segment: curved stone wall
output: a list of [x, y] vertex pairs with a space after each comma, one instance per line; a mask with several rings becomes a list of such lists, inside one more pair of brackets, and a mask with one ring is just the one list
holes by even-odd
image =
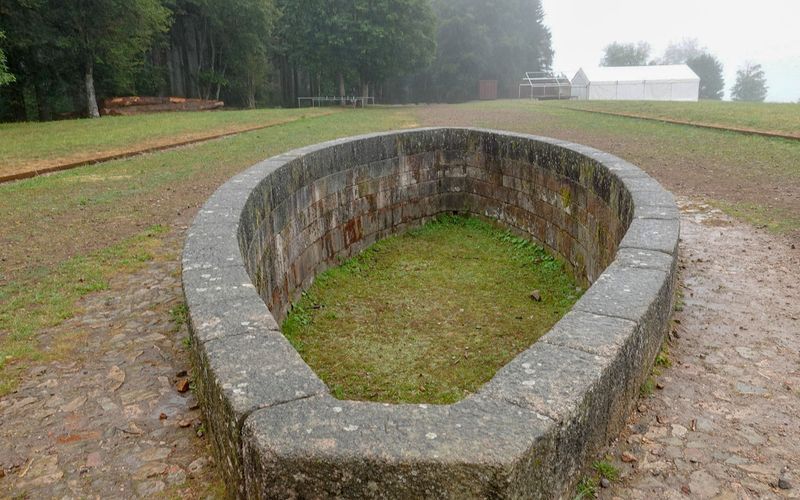
[[[220, 464], [231, 493], [241, 497], [341, 497], [552, 498], [571, 493], [586, 457], [619, 432], [659, 349], [668, 323], [676, 270], [679, 218], [672, 196], [638, 168], [618, 158], [590, 148], [546, 138], [477, 129], [420, 129], [345, 139], [297, 150], [262, 162], [224, 184], [202, 208], [187, 237], [183, 258], [183, 285], [189, 313], [196, 370], [196, 387]], [[394, 405], [336, 400], [280, 333], [279, 325], [295, 297], [311, 284], [315, 275], [382, 238], [420, 224], [445, 211], [487, 216], [535, 239], [565, 259], [592, 287], [550, 332], [506, 366], [477, 393], [454, 405]]]

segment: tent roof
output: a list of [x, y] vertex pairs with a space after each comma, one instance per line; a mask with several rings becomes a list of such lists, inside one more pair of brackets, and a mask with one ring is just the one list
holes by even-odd
[[691, 69], [688, 65], [683, 64], [679, 65], [660, 65], [644, 66], [610, 67], [582, 68], [579, 72], [583, 71], [589, 81], [594, 82], [643, 81], [699, 81], [700, 79]]

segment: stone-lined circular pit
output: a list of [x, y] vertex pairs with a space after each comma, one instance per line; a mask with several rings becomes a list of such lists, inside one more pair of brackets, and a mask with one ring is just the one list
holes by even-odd
[[[640, 169], [614, 156], [587, 147], [545, 138], [484, 129], [421, 129], [343, 139], [298, 150], [261, 162], [223, 185], [202, 208], [188, 234], [183, 256], [183, 286], [189, 312], [196, 387], [219, 463], [232, 496], [256, 498], [378, 497], [383, 498], [555, 498], [572, 492], [586, 458], [619, 432], [661, 345], [671, 311], [679, 234], [679, 215], [671, 195]], [[445, 211], [488, 216], [536, 240], [566, 260], [578, 276], [593, 284], [575, 306], [542, 338], [504, 367], [476, 393], [453, 405], [396, 405], [336, 400], [283, 336], [278, 326], [295, 298], [310, 285], [315, 275], [382, 238], [418, 225]]]

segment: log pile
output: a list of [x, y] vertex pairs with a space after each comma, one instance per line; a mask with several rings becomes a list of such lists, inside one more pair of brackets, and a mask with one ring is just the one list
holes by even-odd
[[224, 102], [220, 101], [174, 97], [157, 97], [130, 96], [109, 98], [102, 101], [101, 114], [111, 116], [124, 116], [164, 112], [189, 111], [204, 111], [220, 109], [224, 107]]

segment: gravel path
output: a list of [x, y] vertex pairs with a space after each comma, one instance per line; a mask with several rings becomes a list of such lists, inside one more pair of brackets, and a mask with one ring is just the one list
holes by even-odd
[[788, 241], [734, 221], [714, 209], [680, 199], [682, 214], [682, 281], [684, 308], [676, 314], [670, 347], [671, 368], [664, 369], [652, 396], [642, 400], [625, 433], [609, 452], [624, 477], [619, 483], [599, 492], [602, 498], [709, 498], [732, 499], [763, 498], [800, 498], [800, 252]]
[[[706, 206], [683, 200], [682, 252], [684, 308], [677, 314], [670, 355], [673, 364], [658, 377], [659, 389], [641, 401], [625, 432], [608, 452], [624, 477], [598, 493], [601, 498], [800, 498], [800, 252], [783, 239], [731, 220]], [[27, 496], [31, 498], [150, 497], [157, 493], [178, 497], [201, 497], [220, 493], [219, 480], [212, 464], [192, 392], [179, 392], [189, 369], [185, 326], [177, 328], [170, 312], [181, 300], [178, 259], [184, 230], [176, 230], [166, 242], [168, 258], [152, 261], [143, 271], [114, 279], [109, 290], [86, 297], [81, 304], [83, 313], [41, 336], [46, 347], [65, 334], [81, 333], [75, 353], [68, 360], [35, 366], [17, 392], [0, 400], [0, 497]]]

